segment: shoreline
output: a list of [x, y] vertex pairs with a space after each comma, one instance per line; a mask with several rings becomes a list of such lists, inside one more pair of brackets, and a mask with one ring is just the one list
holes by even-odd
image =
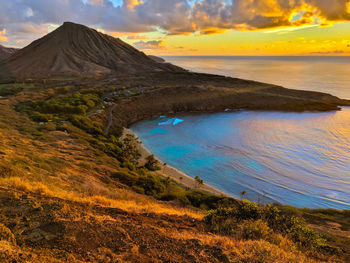
[[[196, 183], [195, 179], [186, 174], [167, 164], [166, 165], [160, 160], [155, 155], [155, 157], [159, 162], [161, 166], [161, 170], [154, 172], [157, 174], [164, 177], [169, 177], [181, 185], [188, 188], [193, 189], [199, 190], [210, 193], [215, 195], [224, 196], [229, 196], [229, 195], [205, 183], [199, 186]], [[140, 139], [132, 130], [128, 128], [124, 128], [122, 137], [128, 134], [134, 135], [138, 139], [139, 143], [138, 142], [137, 147], [141, 155], [139, 162], [140, 165], [144, 165], [146, 162], [146, 158], [153, 153], [145, 147]]]

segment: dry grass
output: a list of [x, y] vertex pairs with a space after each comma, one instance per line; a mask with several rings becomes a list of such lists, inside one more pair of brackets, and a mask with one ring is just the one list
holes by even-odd
[[[50, 132], [43, 137], [37, 138], [27, 132], [23, 133], [19, 129], [36, 126], [29, 119], [14, 112], [10, 102], [4, 102], [0, 107], [0, 157], [0, 186], [11, 192], [28, 193], [46, 198], [57, 198], [67, 201], [71, 201], [90, 206], [98, 205], [104, 207], [117, 208], [133, 214], [142, 213], [149, 213], [179, 216], [188, 216], [199, 220], [203, 219], [204, 212], [174, 206], [169, 203], [158, 201], [144, 195], [140, 195], [130, 190], [122, 188], [115, 182], [108, 181], [108, 175], [116, 172], [116, 161], [108, 156], [98, 153], [89, 147], [87, 143], [67, 133], [58, 131]], [[171, 230], [164, 228], [158, 229], [165, 235], [175, 239], [184, 240], [196, 239], [209, 246], [222, 248], [225, 252], [235, 262], [315, 262], [296, 250], [294, 244], [289, 240], [281, 236], [274, 236], [276, 240], [242, 240], [196, 231], [183, 231], [175, 228]], [[2, 262], [1, 255], [17, 259], [19, 254], [26, 254], [25, 248], [18, 247], [12, 233], [1, 227], [0, 223], [0, 262]], [[39, 259], [32, 258], [30, 262], [58, 262], [51, 258], [50, 251], [38, 250]], [[61, 212], [69, 214], [71, 203], [66, 202]], [[73, 257], [62, 262], [77, 262]], [[101, 257], [109, 253], [108, 251], [101, 251]], [[100, 221], [113, 219], [100, 217]], [[91, 215], [97, 218], [97, 215]]]
[[[106, 177], [108, 173], [115, 172], [115, 160], [107, 156], [96, 156], [95, 152], [80, 140], [72, 138], [69, 134], [57, 131], [48, 133], [49, 141], [45, 138], [38, 139], [26, 134], [21, 133], [18, 129], [22, 127], [34, 127], [32, 122], [25, 116], [14, 111], [12, 105], [19, 102], [7, 100], [0, 104], [0, 124], [7, 128], [1, 130], [0, 137], [0, 186], [19, 191], [28, 192], [44, 196], [61, 198], [61, 199], [89, 204], [116, 208], [135, 213], [151, 213], [175, 215], [185, 215], [199, 219], [203, 218], [203, 213], [186, 209], [178, 208], [135, 193], [129, 190], [119, 188], [101, 182], [99, 178]], [[87, 166], [80, 163], [90, 164]], [[9, 117], [12, 121], [8, 121]]]
[[8, 242], [13, 245], [16, 245], [16, 241], [15, 237], [11, 231], [6, 226], [1, 223], [0, 224], [0, 240]]
[[308, 258], [300, 252], [296, 250], [293, 243], [289, 240], [285, 238], [282, 238], [279, 245], [272, 244], [264, 240], [239, 240], [229, 237], [210, 234], [186, 231], [180, 232], [165, 232], [163, 233], [177, 239], [184, 240], [196, 239], [207, 245], [222, 248], [232, 260], [232, 262], [274, 262], [278, 263], [291, 262], [301, 262], [314, 263], [319, 261]]
[[[10, 177], [6, 178], [0, 178], [0, 186], [25, 192], [29, 192], [45, 196], [60, 198], [66, 200], [78, 202], [93, 205], [100, 205], [106, 207], [117, 208], [128, 212], [137, 213], [150, 213], [183, 216], [187, 216], [198, 219], [203, 219], [204, 213], [200, 211], [195, 211], [190, 209], [174, 207], [172, 206], [135, 193], [124, 189], [119, 189], [113, 194], [112, 191], [103, 188], [107, 196], [96, 194], [92, 195], [90, 190], [87, 194], [64, 190], [53, 186], [47, 186], [41, 182], [30, 181], [22, 177]], [[92, 184], [96, 187], [96, 183]]]

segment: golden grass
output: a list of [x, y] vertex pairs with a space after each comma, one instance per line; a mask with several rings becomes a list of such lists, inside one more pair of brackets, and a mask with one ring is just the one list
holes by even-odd
[[106, 207], [117, 208], [128, 212], [137, 213], [150, 213], [183, 216], [187, 216], [201, 220], [205, 214], [199, 211], [195, 211], [190, 209], [174, 207], [170, 205], [162, 203], [147, 197], [139, 195], [130, 191], [123, 189], [117, 189], [114, 194], [114, 198], [112, 198], [112, 192], [102, 188], [108, 196], [100, 195], [92, 195], [90, 190], [87, 194], [64, 190], [60, 188], [51, 185], [47, 186], [41, 182], [29, 181], [28, 179], [21, 177], [9, 177], [5, 178], [0, 178], [0, 186], [1, 186], [11, 189], [15, 189], [19, 191], [29, 192], [45, 196], [60, 198], [66, 200], [78, 202], [93, 205], [100, 205]]
[[32, 182], [26, 179], [19, 177], [10, 177], [6, 178], [0, 178], [0, 185], [3, 185], [9, 188], [13, 188], [18, 190], [27, 192], [28, 191], [36, 194], [53, 195], [53, 194], [46, 185], [43, 184], [39, 182]]
[[211, 234], [187, 231], [177, 232], [169, 232], [159, 229], [165, 234], [173, 238], [182, 240], [191, 239], [196, 239], [207, 245], [222, 248], [231, 259], [232, 257], [232, 262], [274, 262], [278, 263], [293, 262], [315, 263], [319, 261], [308, 258], [300, 252], [295, 250], [293, 243], [285, 238], [282, 239], [280, 245], [272, 244], [264, 240], [238, 240], [230, 237]]
[[[0, 186], [49, 197], [54, 197], [86, 204], [97, 205], [116, 208], [135, 213], [151, 213], [184, 216], [186, 215], [198, 219], [203, 218], [203, 213], [188, 209], [178, 208], [163, 202], [157, 201], [150, 197], [138, 194], [130, 190], [120, 189], [112, 185], [105, 184], [98, 179], [108, 175], [107, 174], [115, 171], [115, 160], [108, 156], [96, 156], [95, 152], [81, 141], [64, 132], [50, 132], [51, 141], [40, 140], [19, 132], [18, 128], [36, 125], [25, 116], [14, 111], [13, 105], [19, 102], [10, 100], [0, 106], [1, 111], [0, 118], [0, 124], [8, 126], [0, 134], [0, 150], [5, 158], [0, 159]], [[88, 171], [86, 165], [80, 166], [79, 162], [89, 164]], [[53, 159], [60, 162], [48, 162]], [[9, 117], [13, 120], [8, 122]], [[52, 167], [56, 169], [47, 169]]]

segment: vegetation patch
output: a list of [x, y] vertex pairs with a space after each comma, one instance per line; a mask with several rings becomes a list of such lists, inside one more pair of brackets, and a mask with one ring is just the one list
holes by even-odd
[[15, 95], [23, 90], [23, 89], [25, 85], [23, 84], [0, 84], [0, 96], [8, 96]]
[[257, 205], [256, 203], [244, 200], [233, 207], [218, 208], [209, 212], [204, 219], [210, 231], [217, 233], [248, 239], [261, 239], [270, 240], [274, 238], [273, 233], [285, 236], [293, 241], [300, 249], [318, 252], [334, 254], [341, 254], [341, 249], [327, 242], [326, 236], [322, 235], [307, 227], [304, 220], [299, 216], [288, 209], [284, 209], [271, 204], [265, 205]]

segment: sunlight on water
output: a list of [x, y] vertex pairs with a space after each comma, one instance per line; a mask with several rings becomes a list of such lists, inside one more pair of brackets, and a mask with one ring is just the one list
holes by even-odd
[[183, 121], [179, 123], [159, 126], [158, 122], [165, 122], [166, 119], [140, 122], [131, 127], [147, 147], [161, 159], [191, 176], [199, 175], [206, 182], [233, 196], [239, 197], [239, 193], [243, 190], [247, 191], [246, 198], [257, 201], [271, 202], [275, 201], [299, 207], [322, 208], [329, 207], [341, 209], [350, 209], [350, 108], [345, 108], [341, 111], [322, 113], [291, 113], [242, 111], [225, 113], [176, 116]]
[[328, 93], [346, 99], [350, 99], [350, 76], [349, 72], [350, 64], [350, 57], [165, 57], [166, 61], [193, 71], [224, 75], [228, 76], [265, 82], [274, 84], [281, 85], [287, 88], [309, 90]]

